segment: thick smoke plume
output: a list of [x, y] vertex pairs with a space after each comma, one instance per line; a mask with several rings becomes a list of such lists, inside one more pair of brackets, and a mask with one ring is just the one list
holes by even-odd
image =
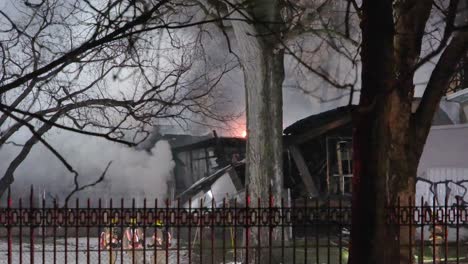
[[[89, 197], [93, 199], [102, 198], [106, 200], [110, 198], [117, 199], [114, 204], [120, 206], [120, 198], [127, 200], [135, 197], [140, 203], [144, 196], [151, 200], [155, 198], [167, 198], [167, 183], [174, 165], [169, 143], [165, 141], [159, 141], [148, 151], [131, 148], [98, 138], [74, 134], [62, 131], [48, 134], [47, 139], [63, 156], [74, 168], [79, 174], [79, 184], [84, 185], [94, 181], [100, 177], [108, 163], [113, 161], [103, 181], [96, 185], [77, 194], [72, 198], [73, 204], [76, 197], [85, 198]], [[20, 166], [15, 174], [15, 180], [12, 186], [12, 193], [17, 197], [19, 193], [26, 199], [30, 185], [34, 186], [37, 197], [45, 196], [49, 200], [56, 198], [61, 201], [74, 189], [73, 176], [42, 144], [36, 144], [26, 160]], [[2, 147], [0, 151], [0, 174], [4, 172], [21, 147], [9, 144]]]

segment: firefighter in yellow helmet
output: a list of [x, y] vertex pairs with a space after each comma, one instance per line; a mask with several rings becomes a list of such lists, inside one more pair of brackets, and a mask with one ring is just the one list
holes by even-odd
[[118, 220], [119, 219], [115, 218], [111, 220], [110, 226], [106, 226], [100, 236], [100, 247], [104, 250], [110, 251], [109, 252], [109, 264], [115, 264], [116, 262], [117, 257], [117, 253], [121, 245], [122, 234], [117, 226]]
[[152, 236], [152, 244], [147, 246], [154, 249], [154, 253], [151, 259], [151, 263], [160, 264], [166, 264], [166, 256], [168, 253], [168, 248], [170, 247], [172, 238], [167, 226], [164, 226], [163, 222], [159, 220], [154, 222], [155, 230]]
[[144, 249], [143, 245], [145, 240], [144, 235], [142, 228], [137, 226], [137, 221], [135, 218], [131, 218], [129, 223], [130, 225], [125, 229], [124, 236], [124, 244], [125, 248], [133, 263], [143, 263], [144, 257], [143, 258], [144, 253]]

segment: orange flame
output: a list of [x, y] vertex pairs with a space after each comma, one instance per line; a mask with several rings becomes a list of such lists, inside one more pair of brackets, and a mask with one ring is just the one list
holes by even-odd
[[243, 130], [241, 134], [242, 137], [245, 138], [247, 137], [247, 131]]

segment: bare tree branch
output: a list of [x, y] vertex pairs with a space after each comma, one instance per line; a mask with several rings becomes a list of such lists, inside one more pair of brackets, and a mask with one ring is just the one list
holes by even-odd
[[79, 184], [77, 175], [75, 175], [74, 180], [74, 188], [66, 197], [64, 201], [64, 207], [66, 207], [67, 206], [69, 201], [72, 197], [74, 195], [79, 192], [91, 187], [93, 187], [104, 181], [106, 175], [109, 168], [113, 161], [109, 161], [107, 165], [103, 171], [100, 177], [95, 180], [95, 181], [82, 185]]

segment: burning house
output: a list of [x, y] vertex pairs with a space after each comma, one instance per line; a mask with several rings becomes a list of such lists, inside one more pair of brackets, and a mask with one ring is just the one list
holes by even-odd
[[[347, 107], [311, 116], [299, 121], [284, 130], [284, 189], [289, 190], [290, 198], [307, 196], [313, 197], [337, 194], [346, 195], [350, 193], [351, 184], [350, 184], [352, 164], [351, 155], [351, 128], [349, 110]], [[205, 139], [194, 143], [173, 147], [172, 151], [176, 164], [172, 189], [175, 197], [179, 197], [184, 203], [190, 199], [198, 205], [200, 198], [207, 207], [213, 198], [217, 204], [222, 198], [239, 196], [244, 190], [245, 178], [245, 146], [246, 140], [242, 138], [217, 137], [216, 133], [212, 138]]]
[[[356, 106], [346, 106], [307, 117], [294, 123], [284, 130], [284, 188], [289, 191], [292, 199], [306, 195], [310, 197], [350, 197], [352, 190], [353, 165], [352, 158], [352, 121], [351, 114]], [[176, 165], [174, 176], [173, 192], [175, 197], [179, 197], [184, 201], [202, 199], [207, 207], [213, 198], [217, 203], [224, 197], [233, 197], [243, 191], [245, 182], [244, 166], [245, 150], [245, 138], [224, 138], [215, 136], [197, 142], [172, 148]], [[432, 195], [426, 185], [428, 181], [444, 181], [447, 177], [455, 179], [466, 178], [466, 174], [447, 176], [456, 172], [466, 173], [466, 159], [468, 147], [459, 148], [455, 147], [444, 148], [444, 154], [437, 150], [444, 141], [450, 138], [455, 140], [454, 146], [460, 143], [462, 138], [468, 136], [468, 130], [466, 126], [466, 107], [453, 101], [443, 100], [433, 120], [433, 125], [423, 154], [418, 172], [418, 195], [423, 195], [428, 200]], [[454, 164], [445, 158], [456, 156], [459, 162]], [[414, 109], [418, 104], [418, 100], [414, 101]]]
[[213, 137], [205, 139], [189, 144], [179, 146], [171, 148], [176, 165], [174, 171], [174, 180], [171, 184], [170, 188], [174, 197], [180, 197], [182, 201], [186, 201], [190, 198], [195, 201], [204, 196], [210, 197], [222, 195], [232, 195], [241, 190], [245, 179], [243, 161], [245, 158], [245, 139], [232, 137], [218, 137], [214, 132]]

